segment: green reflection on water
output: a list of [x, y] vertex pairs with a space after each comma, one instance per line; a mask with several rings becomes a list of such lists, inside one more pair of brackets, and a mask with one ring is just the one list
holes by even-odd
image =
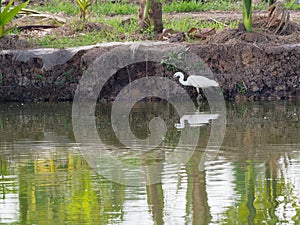
[[47, 158], [37, 158], [31, 161], [20, 163], [17, 170], [19, 187], [20, 215], [19, 220], [21, 224], [61, 224], [65, 221], [71, 224], [107, 224], [113, 219], [122, 217], [122, 206], [124, 198], [124, 187], [102, 180], [94, 174], [80, 155], [66, 152], [64, 156], [54, 154]]
[[[181, 172], [166, 168], [170, 165], [164, 165], [154, 174], [148, 170], [146, 180], [159, 175], [162, 182], [139, 188], [128, 187], [108, 181], [92, 170], [77, 150], [72, 130], [70, 104], [6, 105], [0, 105], [0, 160], [1, 164], [0, 205], [0, 224], [128, 224], [141, 213], [144, 224], [172, 224], [172, 220], [184, 224], [298, 224], [300, 220], [299, 207], [300, 191], [297, 180], [300, 174], [300, 158], [298, 154], [300, 139], [300, 104], [289, 102], [287, 103], [243, 104], [228, 104], [228, 123], [225, 138], [216, 161], [207, 163], [205, 171], [199, 171], [198, 167], [209, 135], [209, 126], [201, 128], [199, 146], [187, 164], [182, 166]], [[178, 141], [181, 132], [174, 128], [174, 124], [178, 123], [179, 117], [171, 106], [165, 103], [140, 104], [132, 111], [133, 132], [143, 137], [147, 137], [147, 122], [154, 116], [165, 118], [168, 130], [162, 150], [146, 155], [131, 163], [145, 165], [149, 162], [164, 160], [166, 152], [172, 150]], [[114, 134], [110, 124], [110, 105], [103, 105], [96, 110], [97, 126], [103, 131], [100, 135], [106, 144], [123, 147]], [[174, 191], [177, 202], [170, 204], [174, 199], [168, 193]], [[172, 179], [166, 178], [169, 173], [175, 173]], [[210, 183], [213, 178], [215, 183]]]

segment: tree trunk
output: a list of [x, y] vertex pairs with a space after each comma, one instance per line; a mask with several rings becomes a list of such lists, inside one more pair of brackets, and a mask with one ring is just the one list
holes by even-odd
[[150, 26], [154, 25], [154, 31], [158, 33], [162, 32], [163, 28], [162, 19], [162, 5], [160, 1], [161, 0], [140, 0], [140, 6], [138, 14], [139, 26], [143, 29], [147, 28]]

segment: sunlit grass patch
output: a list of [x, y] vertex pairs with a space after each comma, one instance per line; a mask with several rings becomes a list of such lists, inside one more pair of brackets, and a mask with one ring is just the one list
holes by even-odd
[[[242, 5], [241, 1], [225, 0], [212, 1], [208, 1], [203, 4], [199, 1], [198, 2], [194, 1], [172, 1], [171, 3], [167, 3], [163, 2], [162, 9], [163, 7], [163, 13], [178, 12], [196, 12], [214, 10], [226, 11], [235, 10], [242, 10]], [[137, 15], [139, 5], [125, 1], [115, 3], [111, 3], [111, 1], [102, 2], [102, 3], [96, 1], [91, 5], [90, 12], [91, 16], [110, 15]], [[79, 8], [76, 3], [76, 1], [64, 0], [65, 1], [53, 0], [45, 1], [43, 5], [31, 5], [30, 8], [40, 11], [44, 12], [59, 13], [64, 13], [70, 16], [79, 15]], [[264, 2], [260, 2], [255, 4], [252, 4], [253, 10], [268, 10], [268, 3]], [[293, 9], [295, 10], [300, 9], [300, 4], [294, 4], [294, 0], [289, 1], [285, 2], [285, 7], [289, 9]]]
[[291, 0], [286, 2], [285, 1], [285, 6], [287, 9], [296, 10], [300, 10], [300, 3], [295, 3], [296, 0]]
[[[70, 23], [68, 26], [71, 31], [71, 35], [60, 35], [60, 33], [47, 35], [43, 37], [35, 39], [34, 40], [37, 45], [41, 47], [52, 47], [59, 48], [76, 46], [91, 45], [103, 42], [117, 42], [147, 40], [151, 40], [155, 37], [155, 33], [151, 29], [143, 31], [144, 32], [139, 31], [137, 19], [133, 17], [126, 20], [117, 17], [113, 18], [105, 17], [98, 17], [93, 23], [103, 24], [104, 28], [97, 31], [88, 31], [83, 29], [82, 24], [81, 25], [75, 22]], [[235, 21], [226, 22], [212, 21], [203, 21], [196, 18], [164, 18], [163, 20], [165, 28], [169, 28], [178, 31], [188, 32], [191, 28], [195, 28], [199, 29], [208, 28], [222, 29], [227, 28], [236, 28], [239, 22]]]
[[[122, 18], [109, 18], [105, 17], [103, 18], [98, 18], [96, 21], [90, 22], [84, 25], [79, 23], [75, 21], [68, 23], [67, 27], [63, 27], [62, 30], [66, 29], [67, 30], [66, 34], [61, 35], [59, 31], [53, 33], [40, 38], [35, 38], [31, 41], [33, 41], [40, 47], [54, 47], [58, 48], [67, 47], [78, 46], [91, 45], [103, 42], [131, 41], [135, 40], [139, 40], [139, 36], [136, 33], [138, 28], [136, 19], [130, 19], [130, 22], [122, 23]], [[95, 28], [100, 27], [104, 28], [97, 31], [89, 30], [85, 29], [87, 25], [91, 24], [100, 24]]]
[[[124, 15], [137, 14], [138, 9], [138, 5], [137, 4], [125, 3], [116, 3], [114, 4], [110, 2], [106, 2], [104, 3], [93, 3], [89, 9], [89, 14], [94, 16], [105, 15]], [[66, 1], [53, 0], [45, 2], [43, 5], [31, 5], [30, 8], [39, 11], [43, 12], [58, 13], [65, 13], [66, 15], [71, 16], [78, 15], [80, 10], [78, 4], [77, 6], [76, 1]]]
[[77, 4], [76, 5], [76, 1], [66, 1], [52, 0], [50, 1], [45, 1], [43, 5], [35, 4], [28, 7], [29, 8], [42, 12], [57, 13], [64, 13], [69, 16], [71, 16], [78, 15], [80, 10]]
[[222, 29], [230, 27], [231, 28], [236, 28], [238, 25], [238, 21], [223, 22], [215, 21], [206, 21], [200, 20], [196, 18], [191, 18], [185, 17], [187, 18], [177, 19], [175, 20], [171, 18], [168, 18], [164, 19], [164, 25], [166, 28], [170, 28], [174, 30], [183, 31], [187, 32], [192, 28], [199, 28], [197, 29], [209, 28]]
[[222, 0], [220, 1], [213, 1], [205, 2], [203, 5], [199, 0], [198, 2], [194, 1], [179, 1], [181, 2], [174, 1], [170, 4], [167, 4], [163, 5], [163, 12], [195, 12], [213, 10], [224, 10], [224, 11], [241, 9], [241, 5], [240, 2], [232, 1], [226, 1]]
[[59, 37], [59, 39], [57, 35], [49, 35], [42, 37], [44, 38], [36, 39], [34, 40], [37, 45], [37, 46], [41, 47], [54, 48], [61, 48], [78, 46], [91, 45], [106, 41], [111, 41], [103, 31], [99, 31], [101, 32], [96, 32], [82, 33], [77, 35], [73, 38], [67, 37]]
[[92, 13], [96, 15], [126, 15], [135, 14], [137, 15], [138, 10], [138, 6], [137, 4], [127, 3], [116, 3], [114, 4], [110, 2], [106, 2], [108, 3], [103, 3], [93, 4], [92, 9]]

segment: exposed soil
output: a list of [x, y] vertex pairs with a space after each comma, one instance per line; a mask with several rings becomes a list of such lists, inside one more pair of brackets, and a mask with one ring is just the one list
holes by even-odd
[[[198, 55], [212, 70], [224, 93], [225, 98], [231, 100], [264, 100], [287, 99], [300, 99], [300, 22], [300, 12], [292, 11], [290, 20], [283, 29], [277, 29], [281, 24], [279, 20], [272, 26], [266, 27], [267, 18], [260, 15], [254, 17], [254, 32], [250, 33], [244, 31], [240, 25], [238, 29], [227, 29], [219, 32], [212, 30], [196, 30], [191, 34], [178, 31], [169, 31], [157, 36], [155, 40], [164, 40], [168, 42], [180, 42], [184, 46], [189, 46], [191, 51]], [[16, 61], [16, 53], [0, 51], [0, 72], [1, 76], [0, 95], [0, 101], [67, 101], [72, 100], [75, 90], [84, 70], [98, 57], [113, 48], [111, 47], [98, 47], [88, 50], [81, 50], [65, 62], [46, 69], [43, 61], [38, 57], [33, 57], [26, 61]], [[0, 39], [0, 49], [24, 49], [38, 47], [30, 44], [30, 38], [55, 32], [59, 36], [70, 36], [85, 32], [107, 30], [112, 29], [106, 25], [98, 23], [88, 23], [82, 29], [76, 30], [71, 24], [56, 28], [22, 31], [19, 36], [10, 36]], [[116, 75], [109, 81], [103, 91], [102, 101], [112, 101], [125, 84], [129, 83], [128, 73], [136, 75], [131, 79], [138, 79], [146, 74], [153, 76], [171, 77], [173, 73], [164, 66], [153, 63], [140, 63], [118, 71]], [[196, 17], [202, 20], [214, 20], [224, 23], [230, 20], [240, 18], [240, 12], [206, 12], [189, 14], [188, 16]], [[188, 35], [195, 38], [195, 43], [191, 44], [186, 43], [184, 38]], [[195, 96], [195, 89], [187, 87], [190, 95]], [[168, 16], [182, 16], [187, 14], [170, 14]], [[124, 16], [124, 21], [130, 23], [130, 18]], [[144, 34], [136, 33], [138, 39]], [[66, 53], [61, 50], [58, 55]], [[264, 11], [257, 14], [265, 14]]]
[[300, 30], [291, 33], [286, 35], [275, 35], [274, 33], [268, 32], [255, 32], [250, 33], [238, 30], [239, 29], [229, 29], [217, 33], [208, 37], [207, 38], [207, 39], [202, 42], [205, 44], [232, 44], [242, 42], [252, 43], [255, 45], [267, 45], [265, 46], [271, 45], [292, 44], [296, 44], [300, 43]]

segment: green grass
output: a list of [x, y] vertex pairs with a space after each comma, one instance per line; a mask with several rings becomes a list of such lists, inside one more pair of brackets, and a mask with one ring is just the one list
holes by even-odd
[[102, 4], [99, 3], [92, 6], [92, 12], [96, 15], [124, 15], [137, 14], [138, 10], [138, 6], [137, 4], [119, 3], [114, 4], [110, 2]]
[[[72, 38], [63, 36], [59, 37], [55, 35], [48, 35], [42, 38], [34, 39], [35, 43], [40, 47], [62, 48], [67, 47], [90, 45], [103, 42], [135, 41], [142, 40], [150, 40], [154, 38], [155, 34], [151, 29], [147, 30], [142, 33], [137, 32], [138, 24], [136, 19], [132, 19], [132, 22], [129, 24], [121, 25], [122, 19], [120, 18], [113, 18], [103, 17], [97, 19], [97, 22], [101, 22], [101, 23], [106, 25], [108, 29], [104, 30], [95, 32], [86, 32], [78, 33]], [[195, 18], [181, 18], [175, 19], [167, 18], [163, 18], [163, 21], [165, 28], [170, 28], [179, 31], [187, 32], [193, 27], [201, 29], [204, 28], [209, 28], [224, 29], [225, 27], [223, 23], [213, 22], [205, 22]], [[238, 22], [232, 21], [226, 26], [233, 28], [237, 27]], [[71, 29], [78, 29], [75, 24]]]
[[[90, 13], [94, 16], [105, 15], [124, 15], [137, 14], [138, 9], [138, 5], [136, 4], [122, 3], [118, 3], [114, 4], [110, 2], [106, 2], [108, 3], [102, 3], [92, 4], [90, 8], [89, 9]], [[53, 0], [45, 2], [43, 6], [37, 5], [31, 5], [29, 8], [39, 11], [44, 12], [59, 13], [63, 12], [69, 16], [71, 16], [78, 15], [80, 10], [79, 11], [79, 7], [76, 2], [77, 1], [70, 1], [62, 0], [64, 1], [54, 0]]]
[[285, 3], [285, 7], [288, 9], [295, 10], [300, 10], [300, 4], [294, 4], [294, 0], [290, 0], [292, 1], [289, 1]]
[[[38, 46], [43, 47], [47, 47], [58, 48], [78, 46], [90, 45], [102, 42], [128, 41], [133, 40], [132, 35], [137, 29], [137, 22], [135, 19], [131, 24], [127, 24], [123, 26], [121, 24], [121, 18], [100, 18], [96, 21], [107, 25], [107, 29], [95, 32], [85, 32], [87, 31], [79, 32], [77, 31], [75, 36], [71, 38], [66, 36], [59, 37], [56, 35], [48, 35], [38, 39], [33, 40]], [[80, 25], [75, 21], [70, 22], [71, 30], [80, 30]]]
[[69, 16], [78, 15], [80, 11], [78, 6], [75, 1], [66, 1], [53, 0], [49, 1], [45, 1], [44, 5], [30, 5], [28, 8], [36, 10], [41, 12], [60, 13], [62, 12], [68, 15]]
[[96, 44], [97, 43], [101, 41], [99, 40], [104, 40], [104, 35], [100, 32], [91, 32], [84, 35], [79, 35], [75, 38], [70, 39], [69, 37], [63, 37], [59, 39], [54, 35], [50, 35], [42, 37], [44, 38], [36, 39], [34, 40], [37, 45], [41, 47], [54, 48], [61, 48], [79, 46]]
[[[199, 1], [200, 2], [193, 1], [174, 1], [168, 4], [163, 2], [163, 13], [182, 12], [198, 12], [212, 10], [230, 11], [233, 10], [242, 10], [242, 5], [241, 1], [227, 0], [211, 0], [203, 4]], [[109, 1], [102, 3], [95, 3], [89, 8], [91, 16], [112, 15], [137, 15], [138, 9], [138, 4], [127, 3], [124, 1], [121, 3], [116, 3], [114, 4]], [[45, 2], [43, 6], [37, 5], [30, 6], [30, 8], [40, 11], [44, 12], [59, 13], [63, 12], [70, 16], [74, 16], [79, 14], [79, 8], [75, 1], [65, 0], [61, 1], [57, 0], [52, 0]], [[268, 3], [263, 2], [256, 4], [252, 4], [253, 10], [268, 10]], [[286, 8], [295, 10], [300, 9], [300, 4], [293, 4], [294, 0], [291, 0], [285, 3]]]
[[214, 22], [200, 21], [199, 19], [191, 18], [185, 18], [176, 20], [169, 18], [164, 20], [164, 26], [168, 28], [170, 28], [176, 30], [187, 32], [192, 28], [197, 28], [199, 29], [208, 28], [223, 29], [227, 27], [228, 26], [232, 28], [236, 28], [238, 26], [238, 22], [236, 21], [232, 21], [228, 24], [224, 24], [223, 22], [217, 23], [219, 22]]
[[[224, 11], [241, 9], [241, 5], [240, 2], [220, 0], [222, 1], [213, 1], [202, 4], [200, 2], [190, 1], [189, 2], [183, 1], [180, 2], [174, 1], [170, 4], [163, 4], [163, 13], [178, 12], [195, 12], [211, 10], [224, 10]], [[137, 14], [139, 5], [138, 4], [124, 3], [116, 3], [107, 2], [101, 3], [93, 4], [90, 9], [92, 15], [96, 16], [103, 15], [128, 15]], [[75, 1], [64, 1], [53, 0], [46, 2], [43, 6], [37, 5], [31, 6], [30, 8], [40, 11], [45, 12], [58, 13], [63, 12], [70, 16], [71, 15], [75, 15], [79, 13], [79, 8]]]
[[[34, 41], [41, 47], [65, 47], [89, 45], [102, 42], [121, 41], [133, 41], [153, 38], [155, 34], [149, 29], [142, 34], [137, 33], [138, 26], [137, 19], [137, 15], [138, 5], [124, 2], [112, 4], [110, 1], [103, 3], [93, 4], [90, 10], [90, 15], [92, 19], [87, 19], [99, 22], [106, 25], [109, 29], [96, 32], [86, 32], [78, 33], [73, 37], [60, 37], [53, 35], [43, 37], [39, 39], [34, 38]], [[234, 0], [212, 0], [203, 4], [193, 1], [182, 1], [180, 2], [174, 1], [168, 4], [163, 2], [163, 13], [174, 12], [192, 12], [211, 10], [219, 10], [223, 11], [230, 10], [240, 10], [242, 15], [242, 7], [241, 3]], [[201, 29], [204, 28], [211, 28], [222, 29], [230, 27], [231, 28], [236, 28], [239, 22], [235, 21], [231, 21], [225, 27], [223, 23], [213, 22], [203, 22], [196, 18], [168, 18], [164, 16], [163, 17], [164, 28], [171, 28], [175, 30], [187, 32], [193, 27]], [[74, 21], [79, 20], [79, 8], [76, 3], [76, 1], [66, 0], [61, 1], [57, 0], [51, 0], [44, 3], [44, 6], [31, 6], [33, 9], [44, 12], [59, 13], [63, 12], [72, 17]], [[118, 17], [114, 17], [102, 16], [105, 15], [131, 15], [132, 21], [130, 24], [121, 25], [122, 18]], [[268, 4], [263, 2], [258, 4], [253, 4], [253, 9], [256, 10], [268, 9]], [[292, 0], [286, 3], [286, 7], [292, 9], [300, 9], [300, 4], [294, 5]]]
[[163, 5], [163, 12], [167, 13], [170, 12], [195, 12], [213, 10], [222, 10], [224, 11], [241, 9], [241, 4], [240, 2], [232, 1], [219, 0], [217, 1], [213, 1], [207, 2], [203, 4], [199, 1], [200, 2], [192, 1], [182, 1], [180, 2], [174, 1], [170, 4]]

